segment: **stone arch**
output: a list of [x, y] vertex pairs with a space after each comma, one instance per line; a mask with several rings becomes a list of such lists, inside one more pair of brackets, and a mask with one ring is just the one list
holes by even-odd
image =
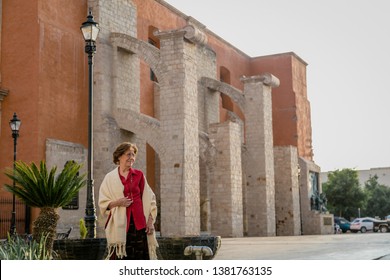
[[[160, 138], [161, 140], [160, 122], [156, 119], [146, 115], [135, 112], [130, 110], [122, 109], [118, 108], [114, 113], [115, 120], [120, 128], [125, 130], [130, 131], [138, 135], [150, 144], [155, 151], [161, 156], [164, 155], [164, 149], [159, 140]], [[127, 121], [131, 119], [131, 122]]]
[[112, 45], [125, 50], [129, 52], [138, 56], [138, 57], [146, 62], [157, 76], [162, 76], [159, 69], [160, 57], [160, 53], [159, 49], [152, 45], [148, 43], [131, 36], [121, 33], [111, 33], [110, 38]]
[[[161, 139], [160, 124], [158, 120], [152, 117], [142, 114], [138, 112], [126, 109], [114, 108], [113, 114], [120, 128], [130, 131], [137, 134], [151, 145], [155, 152], [159, 154], [160, 159], [164, 157], [164, 152], [159, 140]], [[148, 43], [126, 34], [114, 32], [110, 34], [110, 39], [115, 51], [119, 48], [137, 56], [140, 59], [146, 62], [158, 78], [161, 75], [159, 70], [160, 58], [160, 52], [158, 48]], [[127, 122], [131, 119], [131, 123]]]
[[211, 90], [218, 91], [221, 93], [226, 95], [232, 99], [237, 105], [242, 112], [246, 112], [244, 111], [245, 105], [245, 97], [243, 93], [239, 90], [230, 85], [212, 78], [206, 77], [201, 77], [201, 82], [203, 85]]

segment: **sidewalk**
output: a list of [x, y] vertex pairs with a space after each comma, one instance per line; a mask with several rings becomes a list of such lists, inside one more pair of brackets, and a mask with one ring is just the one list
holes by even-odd
[[[222, 238], [221, 247], [214, 258], [216, 260], [390, 260], [390, 234], [370, 233], [368, 234], [348, 234], [326, 235], [289, 236], [283, 237], [279, 236], [273, 237], [255, 237], [233, 238]], [[359, 244], [365, 244], [361, 247]]]

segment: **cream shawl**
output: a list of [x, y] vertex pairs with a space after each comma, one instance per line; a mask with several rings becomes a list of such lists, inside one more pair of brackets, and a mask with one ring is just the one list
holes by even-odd
[[[123, 193], [124, 187], [120, 179], [118, 172], [118, 168], [116, 168], [106, 175], [100, 187], [99, 194], [99, 207], [101, 215], [107, 220], [110, 214], [112, 214], [106, 226], [105, 230], [107, 241], [108, 252], [107, 259], [114, 253], [120, 258], [126, 257], [126, 207], [115, 207], [109, 210], [107, 209], [110, 202], [118, 199], [124, 197]], [[145, 181], [145, 185], [142, 197], [143, 209], [146, 221], [148, 221], [149, 215], [153, 217], [153, 222], [155, 222], [157, 214], [157, 208], [155, 195], [145, 179]], [[150, 259], [157, 259], [156, 248], [158, 245], [154, 230], [153, 234], [148, 234], [147, 237], [149, 253]]]

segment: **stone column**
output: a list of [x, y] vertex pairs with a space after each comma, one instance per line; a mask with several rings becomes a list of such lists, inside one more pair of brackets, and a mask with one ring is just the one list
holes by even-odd
[[228, 121], [223, 123], [210, 125], [209, 132], [210, 141], [214, 144], [216, 148], [215, 163], [213, 175], [210, 181], [211, 234], [220, 235], [224, 237], [243, 237], [243, 217], [242, 194], [242, 178], [241, 155], [241, 129], [239, 124]]
[[[94, 81], [93, 120], [93, 167], [95, 202], [97, 204], [100, 185], [106, 173], [116, 167], [112, 162], [112, 154], [118, 144], [124, 140], [134, 142], [141, 148], [140, 142], [129, 133], [120, 130], [113, 116], [115, 111], [119, 108], [131, 108], [139, 111], [139, 87], [137, 81], [139, 81], [139, 59], [124, 50], [119, 49], [115, 46], [111, 44], [110, 38], [111, 32], [117, 32], [136, 37], [137, 33], [137, 22], [136, 7], [132, 1], [116, 1], [88, 0], [88, 7], [93, 9], [94, 20], [102, 27], [99, 33], [97, 44], [97, 51], [94, 57]], [[98, 221], [97, 236], [104, 236], [104, 228], [105, 220], [98, 216]], [[138, 157], [137, 164], [141, 161]], [[101, 214], [97, 209], [97, 215]], [[129, 106], [136, 103], [133, 107]]]
[[275, 191], [276, 225], [276, 232], [278, 236], [286, 236], [301, 235], [300, 203], [299, 198], [298, 165], [298, 157], [297, 148], [292, 146], [286, 146], [284, 147], [278, 146], [274, 148], [275, 178]]
[[187, 236], [200, 234], [199, 172], [199, 146], [197, 80], [196, 69], [197, 65], [196, 52], [196, 46], [184, 40], [185, 30], [163, 32], [156, 34], [160, 39], [161, 77], [159, 77], [160, 87], [160, 120], [165, 152], [160, 155], [161, 165], [161, 236]]
[[244, 161], [246, 168], [246, 211], [247, 232], [248, 236], [273, 236], [276, 234], [275, 221], [275, 195], [274, 172], [273, 138], [272, 119], [272, 103], [271, 88], [279, 85], [279, 80], [275, 77], [269, 74], [265, 74], [260, 76], [244, 77], [241, 79], [244, 84], [245, 106], [245, 113], [246, 151]]

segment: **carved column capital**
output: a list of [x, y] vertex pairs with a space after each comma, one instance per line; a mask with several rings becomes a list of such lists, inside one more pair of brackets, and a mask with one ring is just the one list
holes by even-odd
[[205, 33], [203, 32], [198, 28], [193, 25], [188, 25], [183, 28], [183, 29], [185, 32], [184, 37], [188, 40], [195, 44], [198, 44], [203, 45], [207, 44], [207, 37]]

